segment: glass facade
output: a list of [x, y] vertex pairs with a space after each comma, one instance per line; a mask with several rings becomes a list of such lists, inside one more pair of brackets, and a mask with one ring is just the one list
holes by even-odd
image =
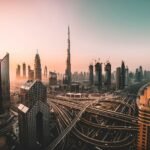
[[9, 109], [10, 101], [10, 87], [9, 72], [9, 54], [5, 54], [7, 55], [0, 61], [0, 113], [4, 113], [6, 110], [6, 113]]

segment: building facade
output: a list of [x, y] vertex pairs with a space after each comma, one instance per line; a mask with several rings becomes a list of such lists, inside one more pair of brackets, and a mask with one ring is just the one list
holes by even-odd
[[42, 83], [41, 81], [37, 80], [35, 81], [28, 81], [21, 87], [20, 91], [21, 99], [21, 103], [18, 107], [18, 111], [19, 113], [18, 117], [19, 123], [19, 137], [21, 145], [27, 149], [31, 150], [36, 149], [43, 149], [49, 144], [50, 134], [50, 125], [49, 106], [47, 103], [46, 88]]
[[23, 72], [23, 78], [26, 78], [26, 64], [24, 62], [22, 66]]
[[16, 72], [16, 78], [19, 79], [20, 79], [21, 75], [21, 66], [19, 65], [17, 65]]
[[105, 69], [105, 82], [104, 83], [106, 88], [109, 89], [110, 89], [111, 85], [111, 64], [108, 62], [107, 62], [104, 69]]
[[140, 150], [149, 150], [150, 148], [150, 84], [148, 84], [144, 86], [139, 90], [137, 101], [138, 108], [139, 112], [138, 117], [138, 138], [137, 149]]
[[121, 69], [122, 68], [118, 67], [116, 69], [116, 90], [122, 89], [121, 88]]
[[124, 61], [122, 61], [121, 68], [121, 89], [124, 89], [125, 87], [125, 65]]
[[96, 85], [99, 91], [102, 87], [102, 64], [98, 62], [98, 63], [95, 64], [95, 87]]
[[2, 59], [0, 61], [0, 114], [7, 113], [9, 111], [10, 103], [10, 85], [9, 70], [9, 54], [5, 54], [7, 55]]
[[67, 55], [66, 67], [64, 79], [64, 84], [70, 85], [72, 80], [71, 77], [71, 59], [70, 46], [70, 29], [68, 26], [68, 42]]
[[89, 81], [90, 85], [93, 85], [94, 81], [94, 74], [93, 67], [92, 63], [89, 67]]
[[52, 85], [57, 85], [57, 74], [54, 72], [49, 72], [49, 83], [50, 87]]
[[42, 74], [41, 63], [39, 54], [37, 53], [35, 57], [34, 68], [34, 79], [37, 80], [42, 80]]

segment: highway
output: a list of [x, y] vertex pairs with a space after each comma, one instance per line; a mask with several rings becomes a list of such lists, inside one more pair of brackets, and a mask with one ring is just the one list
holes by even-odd
[[46, 149], [47, 150], [53, 150], [62, 140], [72, 129], [76, 124], [78, 120], [79, 121], [80, 118], [87, 108], [88, 107], [94, 103], [98, 101], [92, 101], [94, 102], [90, 102], [84, 105], [84, 107], [82, 109], [77, 115], [71, 122], [65, 130], [53, 141], [54, 142], [50, 144]]
[[[135, 125], [137, 125], [137, 118], [133, 116], [129, 115], [114, 111], [103, 109], [101, 109], [95, 108], [91, 106], [92, 107], [87, 108], [86, 111], [90, 113], [92, 113], [96, 115], [99, 115], [111, 118], [117, 120], [118, 120], [129, 123]], [[84, 104], [80, 103], [76, 104], [76, 103], [65, 101], [54, 99], [50, 99], [49, 101], [62, 105], [66, 106], [70, 108], [78, 109], [78, 110], [82, 109], [82, 108]]]
[[[134, 137], [136, 133], [138, 128], [137, 125], [137, 119], [134, 115], [135, 107], [133, 99], [129, 96], [128, 96], [121, 99], [118, 99], [114, 101], [114, 99], [106, 99], [103, 97], [96, 98], [96, 100], [92, 99], [92, 98], [88, 100], [82, 101], [76, 101], [71, 99], [67, 99], [52, 97], [48, 99], [49, 103], [53, 108], [58, 115], [59, 119], [64, 127], [66, 127], [62, 133], [46, 148], [50, 150], [54, 150], [57, 146], [68, 133], [74, 134], [80, 140], [98, 147], [106, 149], [119, 149], [123, 147], [127, 147], [135, 142], [135, 138]], [[99, 108], [96, 106], [102, 106], [103, 103], [107, 105], [109, 104], [117, 107], [113, 109], [115, 110]], [[76, 115], [74, 116], [70, 113], [74, 111]], [[94, 122], [92, 121], [95, 120]]]
[[[87, 136], [81, 132], [80, 132], [75, 126], [71, 132], [77, 137], [81, 140], [83, 140], [85, 142], [101, 147], [105, 148], [109, 148], [111, 147], [113, 149], [119, 148], [130, 145], [131, 144], [134, 142], [134, 139], [132, 139], [132, 134], [126, 134], [128, 135], [123, 138], [124, 139], [119, 140], [121, 139], [113, 141], [104, 141], [108, 135], [109, 134], [105, 134], [105, 138], [104, 136], [103, 140], [100, 140], [92, 138], [88, 136]], [[66, 126], [68, 126], [71, 120], [70, 119], [69, 115], [60, 109], [58, 108], [60, 107], [55, 106], [61, 114], [60, 118], [64, 121], [62, 122], [66, 124]], [[92, 134], [95, 135], [95, 134], [96, 133]]]

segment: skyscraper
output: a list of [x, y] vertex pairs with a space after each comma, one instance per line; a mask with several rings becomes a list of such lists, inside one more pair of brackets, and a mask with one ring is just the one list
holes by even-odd
[[129, 82], [129, 70], [127, 66], [125, 69], [125, 86], [128, 86]]
[[28, 75], [31, 69], [30, 65], [28, 65]]
[[90, 85], [93, 85], [94, 79], [93, 67], [92, 63], [89, 67], [89, 81]]
[[144, 75], [143, 74], [143, 70], [141, 65], [139, 68], [139, 69], [141, 80], [142, 80]]
[[71, 83], [71, 60], [70, 47], [70, 29], [68, 25], [68, 42], [67, 55], [66, 67], [65, 76], [65, 80], [64, 78], [65, 84], [66, 84], [70, 85]]
[[34, 80], [34, 70], [31, 70], [30, 64], [28, 67], [28, 80]]
[[49, 72], [49, 83], [50, 87], [52, 85], [57, 85], [57, 74], [54, 72]]
[[34, 79], [37, 80], [42, 80], [42, 73], [40, 72], [42, 72], [41, 68], [41, 64], [40, 57], [38, 53], [38, 51], [35, 57], [34, 68]]
[[9, 111], [10, 103], [10, 86], [9, 71], [9, 55], [8, 52], [4, 58], [0, 60], [0, 114], [4, 113]]
[[50, 121], [49, 110], [49, 106], [47, 102], [46, 88], [42, 83], [41, 81], [37, 80], [33, 81], [27, 81], [21, 88], [20, 93], [21, 97], [21, 101], [22, 103], [18, 106], [18, 110], [19, 130], [19, 136], [20, 142], [25, 148], [26, 149], [43, 149], [49, 144], [50, 140]]
[[119, 66], [116, 70], [116, 90], [117, 90], [121, 89], [121, 68]]
[[17, 65], [16, 72], [16, 78], [19, 79], [21, 75], [21, 71], [20, 71], [21, 69], [20, 65]]
[[99, 62], [95, 64], [95, 84], [98, 88], [99, 91], [102, 87], [102, 63], [99, 63]]
[[124, 89], [125, 85], [125, 65], [124, 61], [122, 61], [121, 68], [121, 89]]
[[139, 90], [138, 95], [137, 101], [139, 113], [138, 116], [138, 144], [137, 146], [138, 150], [149, 150], [150, 148], [150, 118], [149, 120], [150, 116], [150, 84], [148, 84], [144, 86]]
[[44, 69], [44, 77], [47, 78], [47, 66], [45, 66]]
[[23, 70], [23, 78], [26, 78], [26, 64], [24, 62], [22, 66]]
[[111, 85], [111, 65], [108, 61], [105, 66], [105, 83], [104, 83], [107, 89], [109, 89]]

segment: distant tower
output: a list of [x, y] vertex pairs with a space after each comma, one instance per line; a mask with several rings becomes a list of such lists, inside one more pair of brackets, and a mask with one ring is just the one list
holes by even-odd
[[92, 63], [89, 67], [89, 81], [90, 85], [93, 85], [94, 79], [93, 67]]
[[35, 80], [42, 80], [41, 67], [40, 57], [38, 53], [38, 51], [35, 57], [34, 68], [34, 76]]
[[137, 150], [150, 150], [150, 118], [149, 120], [150, 116], [150, 84], [148, 84], [144, 86], [139, 90], [137, 99], [138, 111], [139, 109], [138, 118], [138, 137]]
[[30, 64], [28, 67], [28, 80], [34, 80], [34, 72], [35, 71], [31, 70]]
[[105, 85], [107, 89], [110, 89], [111, 83], [111, 65], [108, 61], [107, 64], [105, 66]]
[[44, 71], [44, 77], [47, 78], [47, 66], [45, 66]]
[[124, 89], [125, 85], [125, 65], [124, 61], [122, 61], [121, 68], [121, 89]]
[[99, 91], [102, 87], [102, 63], [96, 63], [95, 66], [95, 84], [98, 88]]
[[116, 90], [117, 90], [121, 89], [121, 68], [119, 66], [116, 70]]
[[141, 80], [142, 80], [144, 75], [143, 74], [143, 70], [141, 65], [139, 68]]
[[29, 77], [30, 72], [31, 68], [30, 65], [28, 65], [28, 79]]
[[26, 64], [24, 62], [22, 67], [23, 69], [23, 78], [26, 78]]
[[7, 55], [2, 59], [0, 59], [0, 114], [4, 113], [9, 111], [10, 103], [10, 85], [9, 70], [9, 54], [5, 54]]
[[21, 68], [20, 65], [17, 65], [16, 74], [16, 78], [19, 79], [21, 74], [21, 70], [20, 72]]
[[71, 84], [71, 60], [70, 47], [70, 29], [68, 25], [68, 42], [67, 55], [66, 67], [65, 76], [65, 83], [69, 85]]
[[129, 82], [129, 70], [127, 66], [125, 69], [125, 86], [128, 86]]
[[52, 85], [57, 85], [57, 74], [54, 72], [49, 72], [49, 83], [50, 87]]

